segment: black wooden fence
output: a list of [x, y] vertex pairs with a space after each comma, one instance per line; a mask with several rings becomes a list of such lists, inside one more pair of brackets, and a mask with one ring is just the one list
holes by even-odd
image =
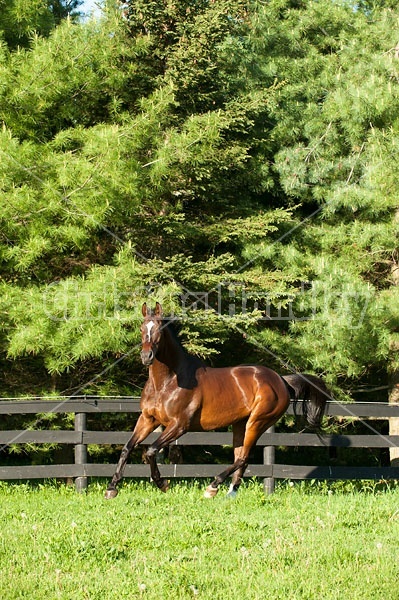
[[[135, 397], [115, 397], [103, 398], [88, 396], [68, 398], [0, 401], [0, 415], [12, 415], [54, 413], [75, 413], [75, 430], [0, 430], [0, 449], [12, 444], [43, 443], [72, 444], [75, 449], [75, 464], [61, 464], [17, 466], [0, 466], [0, 480], [25, 480], [45, 478], [74, 478], [77, 490], [86, 489], [88, 477], [111, 477], [116, 466], [111, 464], [96, 464], [88, 462], [87, 444], [108, 444], [123, 445], [128, 439], [131, 432], [119, 431], [95, 431], [87, 429], [87, 415], [91, 413], [125, 413], [140, 414], [139, 399]], [[370, 433], [361, 435], [319, 435], [311, 433], [281, 433], [270, 430], [261, 436], [257, 445], [263, 447], [263, 464], [250, 464], [246, 472], [246, 477], [260, 477], [264, 479], [265, 492], [270, 493], [274, 490], [274, 479], [363, 479], [376, 480], [399, 479], [399, 467], [312, 466], [275, 464], [275, 446], [308, 447], [390, 448], [399, 446], [399, 435], [381, 435], [372, 426], [373, 420], [399, 417], [399, 406], [385, 403], [365, 403], [343, 404], [329, 402], [325, 414], [338, 417], [364, 419], [368, 425]], [[214, 477], [226, 467], [219, 464], [164, 464], [161, 473], [168, 478], [193, 478]], [[177, 441], [180, 446], [221, 446], [232, 444], [232, 434], [227, 432], [186, 433]], [[149, 466], [144, 464], [128, 464], [124, 476], [135, 478], [149, 477]], [[150, 444], [157, 434], [151, 434], [144, 443]], [[294, 414], [292, 404], [287, 414]], [[296, 410], [301, 415], [301, 407]]]

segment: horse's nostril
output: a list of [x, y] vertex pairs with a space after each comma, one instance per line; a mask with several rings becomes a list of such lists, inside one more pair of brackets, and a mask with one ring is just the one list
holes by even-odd
[[150, 351], [142, 351], [141, 353], [141, 357], [143, 364], [147, 365], [151, 364], [154, 358], [154, 354], [153, 350], [148, 350]]

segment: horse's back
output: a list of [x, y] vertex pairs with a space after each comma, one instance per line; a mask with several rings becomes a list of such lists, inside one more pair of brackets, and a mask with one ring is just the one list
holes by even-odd
[[265, 412], [273, 412], [281, 409], [285, 410], [289, 402], [289, 396], [287, 388], [279, 375], [269, 368], [258, 365], [240, 365], [233, 367], [199, 369], [197, 374], [198, 382], [201, 393], [201, 408], [198, 415], [199, 425], [204, 429], [215, 429], [229, 425], [233, 423], [247, 419], [256, 408]]
[[262, 365], [244, 364], [232, 367], [210, 368], [200, 369], [197, 374], [200, 385], [207, 386], [212, 386], [216, 390], [234, 388], [242, 391], [246, 389], [247, 393], [256, 392], [262, 388], [269, 387], [276, 393], [280, 395], [288, 394], [287, 387], [280, 375], [271, 369]]

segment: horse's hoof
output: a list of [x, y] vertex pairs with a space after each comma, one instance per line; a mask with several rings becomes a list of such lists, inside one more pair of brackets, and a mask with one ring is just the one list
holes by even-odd
[[204, 493], [204, 497], [207, 498], [211, 498], [215, 497], [218, 492], [218, 488], [216, 486], [216, 488], [211, 485], [209, 485], [206, 489]]
[[169, 489], [169, 481], [167, 479], [163, 479], [161, 485], [160, 483], [159, 488], [162, 492], [166, 493]]
[[226, 495], [227, 498], [234, 499], [237, 497], [237, 489], [235, 489], [233, 485], [230, 485], [229, 489]]
[[105, 493], [105, 499], [107, 499], [107, 500], [115, 498], [117, 496], [118, 492], [116, 489], [107, 489]]

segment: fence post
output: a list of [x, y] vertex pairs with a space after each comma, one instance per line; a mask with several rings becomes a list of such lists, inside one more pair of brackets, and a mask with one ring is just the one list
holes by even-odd
[[[83, 465], [87, 463], [87, 444], [80, 443], [75, 445], [75, 465]], [[83, 432], [87, 426], [87, 417], [86, 413], [75, 413], [75, 431], [79, 432]], [[81, 492], [87, 489], [87, 476], [79, 476], [75, 478], [75, 485], [76, 491]], [[83, 442], [83, 435], [82, 440]]]
[[[265, 446], [263, 450], [263, 463], [266, 465], [274, 465], [275, 461], [275, 446]], [[275, 481], [274, 477], [266, 477], [263, 481], [263, 485], [265, 494], [269, 495], [273, 493], [275, 489]], [[268, 433], [275, 433], [275, 425], [269, 428]]]

